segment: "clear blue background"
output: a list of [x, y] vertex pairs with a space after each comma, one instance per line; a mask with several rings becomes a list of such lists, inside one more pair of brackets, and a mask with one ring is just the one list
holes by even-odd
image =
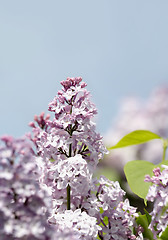
[[130, 94], [142, 97], [147, 97], [153, 88], [158, 85], [168, 83], [168, 0], [121, 0], [61, 0], [57, 1], [51, 0], [28, 0], [30, 1], [17, 0], [5, 1], [0, 1], [0, 135], [5, 134], [20, 136], [29, 131], [28, 122], [33, 119], [34, 114], [38, 114], [42, 111], [47, 111], [48, 106], [48, 102], [52, 100], [60, 88], [59, 82], [67, 77], [78, 76], [82, 76], [84, 81], [88, 83], [88, 89], [91, 93], [94, 101], [97, 106], [99, 113], [97, 120], [98, 125], [98, 129], [102, 134], [106, 132], [109, 127], [112, 120], [116, 115], [120, 99]]

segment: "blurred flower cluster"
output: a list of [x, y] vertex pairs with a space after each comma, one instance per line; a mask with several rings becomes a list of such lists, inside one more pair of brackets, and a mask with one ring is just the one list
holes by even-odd
[[[147, 100], [143, 101], [132, 97], [124, 99], [123, 103], [121, 106], [119, 114], [116, 120], [116, 124], [110, 129], [104, 137], [104, 142], [106, 146], [111, 146], [116, 144], [122, 137], [130, 132], [138, 129], [149, 130], [163, 137], [168, 137], [168, 87], [161, 87], [154, 90], [151, 95]], [[158, 140], [154, 140], [154, 141], [140, 145], [120, 149], [112, 150], [109, 155], [106, 156], [105, 161], [106, 164], [116, 168], [121, 173], [126, 162], [134, 160], [146, 160], [155, 163], [161, 162], [163, 150], [162, 143]]]
[[41, 186], [40, 188], [38, 181], [40, 175], [33, 154], [32, 149], [29, 143], [24, 138], [20, 139], [15, 139], [9, 136], [5, 136], [0, 139], [0, 239], [5, 240], [16, 240], [20, 239], [25, 240], [49, 240], [53, 239], [53, 230], [47, 222], [47, 220], [50, 214], [49, 211], [52, 208], [50, 195], [49, 195], [47, 190]]

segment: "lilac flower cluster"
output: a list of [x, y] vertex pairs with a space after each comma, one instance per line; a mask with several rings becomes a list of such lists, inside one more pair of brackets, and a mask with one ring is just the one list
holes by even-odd
[[52, 196], [53, 204], [52, 213], [48, 221], [56, 228], [57, 239], [71, 239], [87, 239], [89, 240], [96, 239], [98, 235], [100, 239], [139, 239], [139, 231], [136, 236], [132, 232], [135, 222], [135, 217], [137, 217], [136, 209], [130, 206], [128, 200], [123, 200], [125, 193], [120, 187], [118, 182], [112, 182], [103, 177], [98, 180], [93, 178], [93, 173], [99, 161], [107, 151], [102, 142], [102, 137], [96, 132], [95, 125], [90, 119], [97, 113], [95, 106], [90, 102], [89, 93], [85, 88], [86, 84], [82, 82], [82, 78], [67, 78], [67, 80], [61, 82], [63, 88], [49, 105], [49, 110], [56, 115], [52, 121], [48, 115], [45, 118], [43, 112], [39, 117], [35, 116], [35, 123], [31, 122], [30, 125], [33, 129], [34, 136], [30, 138], [34, 143], [36, 147], [38, 157], [37, 164], [41, 172], [39, 180], [41, 184], [47, 187]]
[[78, 209], [74, 211], [70, 210], [67, 210], [63, 213], [61, 213], [53, 215], [49, 221], [57, 226], [58, 230], [59, 233], [63, 233], [65, 231], [69, 231], [71, 234], [73, 228], [73, 234], [76, 238], [77, 239], [85, 239], [89, 240], [96, 239], [97, 237], [98, 230], [101, 230], [101, 227], [97, 225], [97, 221], [96, 218], [89, 216], [85, 211], [81, 212], [81, 209]]
[[7, 240], [53, 240], [53, 231], [47, 222], [49, 215], [49, 209], [51, 209], [51, 201], [50, 197], [48, 193], [44, 188], [40, 188], [38, 182], [39, 174], [38, 169], [35, 162], [35, 158], [32, 153], [32, 149], [29, 143], [24, 139], [15, 139], [8, 136], [3, 136], [0, 141], [1, 145], [0, 146], [0, 239]]
[[[83, 203], [82, 207], [93, 216], [93, 215], [97, 218], [98, 224], [100, 224], [102, 228], [99, 232], [99, 237], [104, 240], [113, 239], [119, 240], [130, 239], [138, 239], [138, 233], [136, 237], [133, 233], [132, 235], [131, 227], [135, 226], [135, 219], [138, 215], [136, 212], [136, 208], [130, 206], [128, 199], [123, 200], [125, 193], [120, 187], [119, 182], [114, 182], [109, 180], [102, 175], [99, 180], [95, 181], [94, 186], [94, 191], [96, 191], [96, 200], [92, 195], [89, 202]], [[91, 212], [87, 211], [91, 209]], [[105, 233], [105, 235], [102, 234]]]
[[[29, 124], [33, 127], [34, 136], [33, 141], [37, 148], [37, 154], [42, 157], [43, 160], [38, 163], [42, 171], [40, 181], [48, 186], [52, 188], [53, 199], [65, 197], [66, 193], [67, 181], [71, 186], [71, 194], [73, 197], [76, 193], [81, 194], [86, 194], [92, 177], [92, 174], [96, 167], [98, 162], [107, 151], [102, 142], [102, 137], [97, 132], [96, 134], [95, 125], [90, 119], [97, 113], [95, 106], [90, 102], [89, 93], [85, 88], [86, 84], [82, 82], [82, 78], [78, 78], [69, 78], [66, 80], [61, 82], [63, 88], [49, 105], [49, 110], [55, 113], [55, 117], [52, 121], [48, 118], [44, 118], [44, 115], [40, 115], [40, 118], [36, 117], [37, 127], [33, 123]], [[42, 120], [43, 124], [40, 124]]]
[[[63, 88], [49, 105], [49, 111], [54, 112], [56, 117], [51, 122], [48, 118], [44, 119], [43, 126], [42, 128], [38, 121], [36, 121], [39, 126], [37, 127], [31, 123], [29, 124], [34, 128], [34, 132], [36, 137], [34, 141], [37, 145], [38, 154], [44, 158], [51, 159], [55, 159], [56, 163], [60, 160], [64, 160], [65, 158], [73, 156], [77, 154], [81, 154], [88, 163], [93, 170], [94, 170], [98, 162], [98, 160], [102, 158], [104, 153], [107, 152], [102, 142], [102, 137], [95, 130], [95, 124], [90, 120], [97, 112], [96, 108], [90, 101], [89, 96], [89, 92], [84, 88], [86, 85], [85, 83], [81, 83], [82, 79], [80, 78], [69, 78], [66, 80], [61, 82]], [[69, 151], [69, 146], [72, 148]]]
[[78, 235], [79, 239], [96, 239], [97, 235], [98, 235], [100, 239], [106, 240], [111, 239], [121, 240], [128, 239], [140, 239], [141, 229], [135, 236], [132, 232], [132, 228], [136, 226], [135, 219], [138, 215], [136, 212], [136, 208], [130, 206], [128, 199], [123, 200], [125, 193], [120, 187], [118, 182], [112, 182], [101, 175], [100, 180], [93, 179], [90, 189], [85, 197], [83, 196], [77, 201], [73, 202], [76, 207], [76, 210], [67, 210], [59, 209], [59, 213], [55, 208], [49, 222], [57, 227], [59, 233], [69, 230], [72, 235], [72, 228], [76, 236]]
[[147, 182], [151, 182], [152, 184], [149, 189], [146, 199], [149, 201], [154, 202], [154, 205], [153, 210], [150, 214], [152, 217], [151, 223], [150, 223], [149, 227], [152, 231], [154, 235], [154, 239], [157, 239], [157, 236], [161, 236], [165, 229], [167, 228], [168, 224], [168, 166], [164, 165], [161, 166], [165, 169], [161, 172], [159, 167], [158, 167], [153, 170], [154, 176], [150, 177], [149, 175], [146, 175], [145, 180]]

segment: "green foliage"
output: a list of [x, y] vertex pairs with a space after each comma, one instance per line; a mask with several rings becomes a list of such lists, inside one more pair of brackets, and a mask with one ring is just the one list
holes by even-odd
[[[144, 199], [145, 199], [148, 192], [149, 187], [151, 183], [145, 182], [144, 181], [145, 175], [149, 175], [152, 176], [153, 174], [153, 169], [157, 167], [159, 167], [162, 169], [161, 167], [162, 163], [157, 164], [159, 165], [155, 165], [152, 163], [147, 161], [141, 160], [134, 160], [136, 161], [131, 161], [127, 163], [124, 167], [124, 171], [129, 185], [131, 189], [135, 194]], [[166, 165], [168, 165], [168, 160], [164, 161], [165, 166]]]
[[[127, 163], [124, 168], [124, 171], [129, 185], [132, 191], [140, 197], [144, 199], [145, 199], [149, 189], [150, 183], [144, 182], [145, 175], [147, 175], [147, 174], [151, 176], [153, 175], [153, 169], [156, 167], [161, 165], [154, 165], [153, 163], [141, 160], [136, 160]], [[163, 140], [163, 144], [166, 141], [158, 135], [150, 131], [144, 130], [136, 130], [126, 135], [115, 145], [107, 149], [110, 149], [108, 150], [125, 147], [133, 145], [140, 144], [147, 142], [154, 139], [159, 139]], [[165, 165], [166, 163], [167, 162], [163, 159]]]
[[101, 167], [103, 168], [98, 168], [94, 175], [94, 177], [97, 177], [99, 179], [101, 175], [105, 176], [106, 178], [112, 181], [119, 181], [120, 176], [119, 175], [115, 169], [108, 168], [106, 167]]
[[152, 176], [154, 167], [154, 165], [153, 163], [141, 160], [134, 160], [136, 161], [131, 161], [126, 164], [124, 168], [124, 171], [129, 185], [132, 191], [140, 197], [144, 199], [145, 199], [149, 189], [150, 183], [144, 182], [145, 175], [150, 174], [148, 175]]
[[160, 239], [164, 240], [168, 240], [168, 225], [167, 227], [163, 233], [162, 234], [160, 238]]
[[[108, 223], [108, 217], [106, 215], [103, 219], [103, 223], [104, 221], [105, 225], [108, 225], [109, 221]], [[100, 213], [102, 214], [104, 212], [103, 208], [100, 208]], [[101, 226], [102, 225], [103, 227], [103, 224], [102, 223], [98, 224]]]
[[[158, 135], [152, 132], [145, 130], [138, 130], [130, 133], [124, 136], [117, 144], [113, 146], [108, 148], [109, 150], [119, 148], [145, 143], [154, 139], [159, 139], [163, 141], [163, 155], [162, 160], [159, 164], [155, 165], [152, 163], [147, 161], [141, 160], [137, 160], [129, 162], [125, 165], [124, 170], [128, 183], [132, 191], [133, 192], [140, 197], [144, 199], [144, 200], [146, 204], [146, 197], [151, 183], [145, 182], [144, 181], [146, 175], [154, 176], [153, 175], [153, 169], [159, 166], [162, 172], [162, 164], [167, 165], [168, 165], [168, 160], [165, 160], [166, 152], [167, 147], [168, 149], [168, 139], [164, 139]], [[144, 231], [143, 230], [143, 235], [145, 239], [153, 240], [153, 234], [149, 228], [149, 225], [151, 221], [151, 215], [144, 209], [145, 214], [143, 215], [140, 214], [138, 218], [136, 220], [137, 224], [142, 226]], [[168, 225], [167, 227], [160, 237], [158, 237], [158, 239], [163, 240], [168, 240]]]
[[134, 131], [124, 136], [117, 144], [113, 146], [108, 148], [108, 150], [119, 148], [121, 148], [133, 145], [141, 144], [149, 141], [155, 139], [163, 139], [160, 136], [150, 131], [144, 130], [137, 130], [135, 131]]
[[164, 168], [163, 169], [162, 165], [168, 165], [168, 160], [164, 160], [166, 161], [160, 163], [156, 165], [153, 166], [158, 167], [161, 169], [161, 172]]
[[[103, 219], [103, 221], [105, 224], [107, 226], [109, 222], [108, 219], [108, 218], [106, 215]], [[104, 212], [103, 208], [100, 208], [100, 213], [102, 214]], [[102, 222], [100, 222], [99, 226], [104, 226]], [[100, 239], [99, 235], [98, 237], [97, 235], [97, 239]], [[103, 232], [103, 236], [104, 235], [107, 233]]]
[[146, 209], [144, 209], [144, 211], [146, 215], [148, 222], [148, 224], [150, 224], [152, 219], [151, 215], [148, 213]]
[[138, 215], [140, 216], [136, 219], [137, 224], [142, 226], [143, 228], [143, 234], [144, 238], [151, 240], [153, 240], [153, 235], [151, 231], [148, 227], [149, 226], [148, 217], [147, 218], [146, 214], [142, 215]]
[[[136, 222], [142, 226], [145, 230], [144, 233], [144, 237], [146, 237], [148, 239], [154, 239], [149, 237], [152, 236], [151, 233], [152, 232], [148, 229], [146, 229], [146, 227], [148, 227], [150, 223], [151, 222], [151, 218], [152, 218], [150, 214], [145, 210], [147, 209], [144, 209], [145, 215], [141, 215], [137, 218]], [[167, 227], [160, 237], [157, 238], [157, 240], [168, 240], [168, 225]], [[164, 208], [167, 209], [167, 208], [168, 207]], [[143, 221], [142, 219], [143, 217]], [[147, 223], [146, 221], [147, 219]], [[144, 225], [142, 225], [143, 223]], [[147, 225], [148, 223], [148, 226]], [[145, 226], [145, 229], [144, 227]]]
[[55, 159], [52, 158], [48, 160], [51, 162], [55, 162]]

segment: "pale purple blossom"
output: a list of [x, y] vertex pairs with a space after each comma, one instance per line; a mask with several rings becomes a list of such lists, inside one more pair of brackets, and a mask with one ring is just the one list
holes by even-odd
[[[98, 223], [101, 224], [102, 228], [99, 232], [99, 236], [101, 236], [101, 239], [136, 239], [136, 236], [132, 232], [132, 226], [136, 226], [135, 219], [138, 215], [136, 212], [136, 208], [130, 206], [128, 199], [124, 200], [125, 192], [121, 188], [118, 182], [114, 182], [109, 180], [101, 175], [100, 180], [94, 181], [94, 186], [92, 186], [92, 190], [96, 192], [96, 194], [90, 194], [90, 197], [82, 201], [82, 209], [86, 211], [90, 215], [97, 218]], [[102, 235], [104, 231], [105, 235]]]
[[62, 198], [66, 200], [66, 188], [68, 184], [71, 188], [71, 205], [72, 209], [76, 209], [81, 204], [82, 198], [88, 195], [92, 174], [96, 167], [99, 161], [107, 151], [102, 142], [102, 137], [96, 131], [96, 125], [90, 120], [97, 112], [94, 104], [90, 100], [90, 93], [85, 89], [86, 84], [81, 82], [83, 78], [67, 78], [67, 80], [61, 82], [63, 88], [49, 105], [49, 110], [55, 113], [55, 118], [49, 121], [49, 117], [45, 118], [43, 113], [38, 118], [36, 115], [35, 120], [38, 126], [34, 127], [32, 123], [30, 124], [33, 128], [34, 136], [32, 139], [35, 144], [37, 151], [37, 155], [41, 157], [37, 160], [37, 164], [41, 170], [40, 183], [49, 187], [55, 206], [56, 211], [65, 209], [66, 201], [62, 201]]
[[30, 240], [28, 239], [43, 240], [51, 240], [53, 236], [53, 231], [47, 222], [49, 215], [49, 210], [52, 206], [51, 203], [51, 199], [48, 193], [44, 188], [39, 186], [38, 179], [39, 174], [38, 169], [35, 163], [35, 158], [32, 153], [32, 149], [29, 143], [24, 139], [15, 139], [11, 137], [5, 136], [1, 138], [0, 153], [0, 235], [2, 239], [17, 239], [17, 240], [21, 239]]
[[[53, 158], [56, 165], [60, 159], [64, 160], [68, 157], [71, 157], [77, 154], [81, 154], [82, 156], [88, 163], [94, 172], [99, 160], [103, 158], [104, 153], [108, 153], [102, 142], [102, 137], [96, 131], [95, 124], [90, 120], [97, 112], [94, 104], [90, 100], [90, 96], [89, 92], [85, 88], [86, 84], [81, 82], [83, 78], [67, 78], [67, 80], [61, 82], [63, 88], [49, 105], [49, 110], [55, 113], [55, 117], [52, 121], [48, 119], [44, 121], [46, 125], [40, 129], [38, 127], [32, 129], [36, 137], [32, 138], [36, 145], [38, 154], [47, 160]], [[71, 143], [71, 154], [69, 154], [69, 147]], [[32, 122], [30, 125], [33, 126]]]
[[[91, 178], [99, 161], [107, 151], [103, 144], [101, 135], [96, 132], [96, 126], [91, 120], [97, 112], [95, 106], [91, 103], [89, 92], [85, 89], [86, 84], [81, 82], [82, 78], [67, 78], [67, 80], [61, 82], [63, 88], [57, 95], [49, 105], [49, 111], [53, 112], [55, 116], [53, 120], [46, 119], [43, 114], [35, 119], [38, 126], [32, 123], [29, 124], [33, 129], [34, 135], [31, 139], [35, 144], [39, 158], [35, 159], [40, 171], [39, 181], [41, 185], [45, 186], [52, 197], [53, 206], [52, 210], [52, 214], [49, 219], [50, 224], [54, 226], [56, 230], [56, 236], [58, 240], [64, 236], [65, 239], [87, 239], [89, 240], [96, 239], [98, 235], [102, 239], [136, 239], [136, 237], [132, 232], [132, 228], [135, 223], [136, 213], [136, 209], [130, 206], [128, 200], [123, 201], [125, 193], [120, 187], [119, 183], [111, 181], [102, 176], [99, 180]], [[70, 190], [70, 210], [67, 210], [67, 195], [68, 187]], [[104, 223], [104, 218], [108, 218], [108, 223]]]
[[59, 189], [64, 189], [69, 185], [71, 188], [71, 195], [74, 196], [86, 196], [90, 188], [91, 181], [92, 177], [92, 175], [89, 170], [87, 162], [82, 157], [79, 153], [73, 157], [66, 159], [68, 160], [63, 160], [58, 163], [54, 168], [54, 179], [52, 179], [56, 182], [58, 190]]
[[67, 210], [63, 213], [59, 213], [55, 214], [51, 217], [49, 221], [54, 225], [55, 225], [58, 232], [63, 232], [69, 230], [70, 234], [72, 232], [76, 233], [77, 236], [79, 236], [79, 239], [93, 240], [97, 238], [98, 230], [101, 230], [101, 228], [98, 224], [97, 226], [97, 219], [88, 215], [86, 212], [81, 212], [81, 209], [78, 209], [74, 211], [71, 210]]
[[168, 167], [163, 165], [161, 166], [164, 167], [163, 171], [161, 172], [159, 168], [157, 168], [153, 170], [154, 176], [150, 177], [148, 174], [145, 178], [145, 181], [153, 183], [152, 184], [149, 188], [148, 195], [147, 193], [146, 199], [149, 201], [154, 202], [154, 206], [152, 212], [150, 213], [152, 217], [151, 223], [150, 223], [149, 227], [152, 231], [154, 235], [154, 239], [157, 239], [157, 236], [161, 236], [161, 235], [168, 225], [168, 180], [167, 182], [168, 176]]

